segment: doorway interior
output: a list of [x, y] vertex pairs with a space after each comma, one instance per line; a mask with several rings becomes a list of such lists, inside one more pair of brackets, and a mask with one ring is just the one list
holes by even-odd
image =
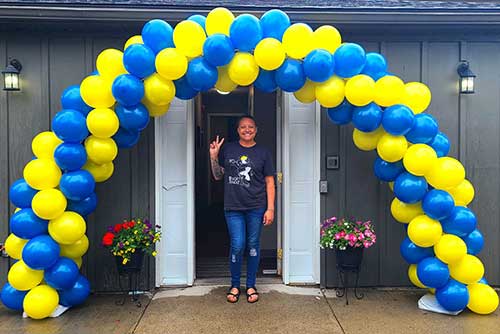
[[[238, 135], [236, 131], [238, 118], [243, 115], [250, 114], [256, 119], [258, 130], [256, 141], [271, 150], [274, 158], [274, 166], [277, 166], [279, 153], [277, 142], [277, 93], [265, 93], [254, 90], [252, 85], [248, 87], [239, 87], [229, 94], [222, 94], [214, 89], [198, 95], [195, 102], [195, 233], [195, 250], [196, 258], [195, 277], [199, 279], [206, 279], [230, 277], [228, 258], [230, 241], [224, 216], [223, 207], [224, 190], [223, 181], [215, 181], [212, 176], [210, 168], [209, 145], [217, 136], [225, 138], [225, 142], [238, 141]], [[277, 211], [274, 224], [262, 230], [261, 243], [261, 258], [258, 276], [275, 276], [279, 274], [278, 254], [280, 235], [278, 220], [279, 216]], [[242, 268], [242, 276], [246, 275], [246, 260]], [[279, 201], [278, 190], [276, 199]], [[279, 187], [278, 181], [274, 183]], [[276, 205], [278, 211], [280, 206]]]

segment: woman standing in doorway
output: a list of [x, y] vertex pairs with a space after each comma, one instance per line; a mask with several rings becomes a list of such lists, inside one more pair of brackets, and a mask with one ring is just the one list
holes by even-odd
[[246, 296], [249, 303], [258, 302], [259, 295], [255, 286], [260, 257], [260, 237], [262, 226], [267, 226], [273, 223], [274, 217], [275, 190], [274, 179], [275, 172], [271, 153], [268, 149], [256, 143], [257, 126], [254, 118], [250, 116], [243, 116], [239, 118], [237, 130], [239, 137], [239, 141], [228, 143], [221, 149], [225, 139], [218, 136], [210, 145], [210, 155], [212, 172], [215, 179], [220, 180], [224, 177], [224, 211], [230, 237], [230, 258], [231, 286], [227, 295], [227, 301], [233, 303], [238, 301], [240, 293], [240, 280], [242, 260], [246, 246], [247, 258]]

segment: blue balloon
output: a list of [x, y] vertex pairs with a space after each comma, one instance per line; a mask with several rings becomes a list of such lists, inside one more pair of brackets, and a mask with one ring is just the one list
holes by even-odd
[[484, 245], [484, 238], [482, 234], [478, 229], [474, 229], [473, 231], [463, 238], [467, 246], [467, 253], [472, 255], [476, 255], [479, 254], [482, 249]]
[[335, 66], [334, 61], [333, 55], [327, 51], [323, 49], [315, 49], [308, 54], [304, 60], [303, 64], [304, 70], [305, 75], [312, 81], [317, 82], [323, 82], [329, 79], [333, 75]]
[[387, 62], [385, 58], [380, 53], [371, 52], [366, 54], [366, 60], [365, 65], [362, 70], [361, 73], [369, 76], [376, 81], [387, 74]]
[[259, 19], [253, 15], [249, 14], [242, 14], [235, 18], [230, 27], [229, 35], [232, 43], [235, 48], [241, 51], [247, 52], [253, 50], [262, 38], [262, 30]]
[[20, 291], [13, 288], [7, 281], [3, 287], [0, 293], [0, 299], [5, 306], [10, 309], [18, 311], [23, 311], [23, 302], [25, 295], [30, 291]]
[[205, 29], [206, 17], [202, 15], [196, 14], [194, 15], [192, 15], [186, 19], [192, 21], [193, 21], [200, 25], [205, 31]]
[[435, 288], [437, 289], [445, 286], [449, 279], [450, 275], [449, 270], [447, 265], [435, 257], [427, 257], [419, 262], [417, 265], [417, 276], [422, 284], [428, 287]]
[[333, 108], [329, 108], [328, 107], [327, 112], [328, 117], [332, 123], [339, 125], [344, 125], [350, 123], [352, 119], [353, 111], [354, 107], [346, 100], [345, 100], [338, 106]]
[[461, 206], [455, 206], [453, 209], [451, 214], [445, 219], [441, 221], [442, 226], [445, 233], [453, 234], [462, 237], [466, 237], [470, 233], [475, 230], [477, 221], [475, 216], [473, 212], [469, 209], [465, 207]]
[[[417, 264], [425, 258], [434, 257], [433, 247], [420, 247], [416, 245], [407, 237], [400, 243], [400, 253], [407, 263], [412, 264]], [[408, 224], [403, 224], [406, 225]]]
[[261, 69], [260, 68], [259, 73], [259, 74], [257, 78], [254, 83], [254, 86], [261, 91], [268, 93], [274, 92], [278, 87], [278, 86], [275, 79], [275, 71], [269, 71]]
[[76, 85], [72, 85], [65, 89], [61, 96], [61, 103], [63, 109], [72, 109], [81, 112], [85, 117], [93, 108], [87, 105], [83, 100], [80, 93], [80, 86]]
[[155, 19], [150, 21], [145, 24], [142, 30], [142, 38], [144, 43], [156, 54], [160, 51], [166, 48], [171, 48], [175, 47], [173, 40], [173, 28], [166, 22], [159, 19]]
[[22, 253], [22, 258], [26, 265], [32, 269], [39, 270], [44, 270], [54, 265], [57, 261], [59, 257], [60, 249], [59, 244], [55, 241], [48, 235], [40, 235], [29, 240], [23, 248]]
[[52, 128], [57, 137], [62, 140], [66, 142], [79, 143], [89, 135], [86, 123], [86, 119], [84, 115], [76, 110], [70, 109], [63, 109], [62, 111], [58, 112], [55, 116], [52, 121]]
[[126, 107], [119, 104], [116, 106], [115, 111], [119, 120], [121, 127], [131, 131], [137, 132], [146, 128], [149, 122], [149, 113], [147, 109], [143, 104], [140, 103], [134, 106]]
[[276, 71], [275, 78], [278, 85], [281, 89], [287, 92], [294, 92], [298, 90], [305, 84], [306, 80], [302, 64], [301, 62], [295, 59], [287, 58], [284, 62]]
[[133, 106], [141, 102], [141, 101], [144, 96], [144, 87], [143, 82], [136, 77], [132, 75], [128, 74], [124, 74], [118, 76], [114, 81], [112, 85], [112, 93], [117, 102], [125, 106]]
[[440, 132], [438, 132], [431, 142], [427, 145], [430, 145], [436, 152], [438, 157], [442, 157], [446, 156], [449, 152], [450, 148], [450, 143], [448, 138], [444, 133]]
[[52, 287], [59, 290], [69, 289], [73, 287], [79, 277], [79, 269], [76, 263], [71, 259], [64, 257], [60, 257], [55, 264], [45, 270], [44, 275], [44, 280]]
[[438, 133], [438, 126], [437, 122], [431, 114], [421, 113], [414, 116], [414, 122], [412, 127], [410, 131], [406, 135], [406, 139], [412, 143], [422, 143], [426, 144], [431, 142]]
[[149, 76], [154, 73], [156, 69], [155, 64], [155, 53], [147, 46], [143, 44], [132, 44], [124, 51], [123, 60], [124, 66], [129, 73], [141, 79]]
[[271, 37], [281, 41], [284, 33], [291, 24], [290, 19], [286, 13], [278, 9], [272, 9], [263, 14], [260, 20], [261, 28], [262, 28], [263, 38]]
[[64, 306], [75, 306], [81, 304], [86, 300], [90, 293], [90, 284], [86, 278], [80, 274], [75, 284], [69, 289], [59, 291], [60, 304]]
[[71, 171], [81, 169], [87, 161], [87, 154], [85, 148], [82, 144], [76, 143], [61, 143], [55, 150], [54, 154], [54, 158], [57, 164], [62, 170], [67, 171]]
[[10, 231], [18, 237], [24, 239], [30, 239], [39, 235], [46, 234], [48, 233], [48, 221], [44, 220], [40, 218], [35, 214], [31, 208], [24, 208], [19, 211], [11, 216], [10, 221]]
[[178, 80], [174, 80], [174, 84], [176, 88], [175, 96], [180, 99], [185, 100], [189, 100], [193, 98], [197, 95], [199, 91], [190, 86], [190, 85], [185, 75], [179, 79]]
[[415, 203], [421, 200], [425, 196], [428, 187], [427, 182], [424, 177], [416, 176], [407, 172], [402, 172], [396, 179], [394, 183], [394, 192], [397, 198], [401, 201], [407, 203]]
[[81, 215], [82, 216], [86, 216], [96, 210], [97, 204], [97, 197], [95, 193], [92, 193], [91, 195], [83, 200], [79, 201], [68, 200], [67, 207], [66, 211], [72, 211], [77, 213]]
[[450, 279], [447, 284], [440, 288], [435, 291], [436, 298], [440, 305], [447, 310], [453, 312], [463, 310], [467, 305], [469, 301], [469, 294], [466, 285], [459, 282], [453, 279]]
[[33, 198], [38, 191], [34, 189], [28, 185], [24, 178], [20, 178], [14, 182], [11, 186], [9, 190], [9, 198], [13, 205], [19, 208], [27, 208], [31, 207], [31, 203]]
[[130, 131], [121, 127], [120, 127], [117, 132], [112, 138], [115, 142], [119, 148], [130, 148], [134, 146], [138, 141], [140, 137], [140, 132], [138, 131]]
[[365, 51], [360, 45], [353, 43], [344, 43], [335, 51], [334, 55], [335, 67], [335, 71], [338, 76], [345, 78], [348, 78], [360, 74], [365, 65], [366, 59]]
[[94, 192], [95, 186], [95, 181], [91, 173], [86, 170], [79, 170], [75, 171], [71, 171], [63, 174], [60, 180], [60, 184], [59, 185], [60, 189], [67, 199], [70, 199], [75, 201], [79, 201], [83, 200], [88, 197]]
[[422, 202], [422, 208], [426, 215], [433, 219], [438, 220], [442, 220], [449, 216], [452, 212], [455, 205], [453, 198], [448, 192], [441, 190], [435, 189], [431, 189], [425, 196]]
[[223, 34], [218, 33], [212, 35], [208, 37], [204, 43], [203, 48], [203, 56], [207, 62], [213, 66], [223, 66], [229, 63], [235, 54], [234, 47], [229, 37]]
[[385, 161], [379, 157], [377, 157], [374, 162], [374, 172], [377, 177], [381, 180], [387, 182], [391, 182], [395, 180], [401, 173], [405, 171], [403, 164], [401, 160], [393, 163]]
[[484, 284], [489, 285], [489, 284], [485, 277], [482, 278], [477, 282], [480, 283]]
[[187, 80], [190, 86], [194, 89], [200, 91], [206, 91], [213, 87], [217, 81], [218, 75], [217, 68], [211, 65], [202, 57], [198, 57], [190, 61], [188, 67], [186, 75]]
[[414, 121], [414, 115], [412, 111], [407, 107], [403, 105], [399, 104], [388, 107], [384, 110], [382, 121], [382, 124], [385, 130], [389, 133], [396, 136], [403, 135], [407, 134], [411, 129], [413, 125]]
[[352, 121], [355, 127], [359, 130], [365, 132], [371, 132], [377, 129], [380, 125], [383, 117], [381, 108], [375, 103], [371, 103], [367, 105], [360, 107], [355, 107], [353, 111], [352, 117]]

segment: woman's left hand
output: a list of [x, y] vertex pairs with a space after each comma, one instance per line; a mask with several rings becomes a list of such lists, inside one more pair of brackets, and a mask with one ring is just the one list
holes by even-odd
[[266, 210], [264, 214], [263, 221], [264, 226], [268, 226], [272, 224], [274, 219], [274, 211], [270, 210]]

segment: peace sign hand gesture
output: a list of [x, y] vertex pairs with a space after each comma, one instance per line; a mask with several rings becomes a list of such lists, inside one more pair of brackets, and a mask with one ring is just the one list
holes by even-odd
[[225, 138], [221, 138], [219, 141], [219, 137], [217, 134], [216, 140], [211, 143], [210, 144], [210, 148], [209, 150], [211, 159], [212, 158], [217, 158], [221, 147], [223, 145], [224, 139]]

